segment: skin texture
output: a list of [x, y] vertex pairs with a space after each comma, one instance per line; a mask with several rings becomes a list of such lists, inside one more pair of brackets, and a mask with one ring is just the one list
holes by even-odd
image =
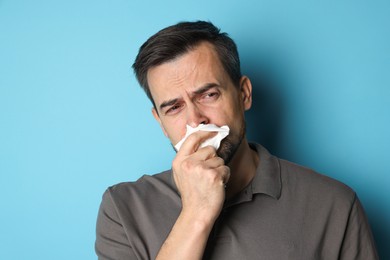
[[195, 48], [173, 60], [152, 68], [148, 72], [148, 81], [156, 109], [152, 109], [153, 115], [172, 144], [176, 144], [184, 137], [187, 124], [195, 128], [200, 124], [228, 125], [230, 129], [230, 134], [222, 143], [218, 151], [209, 146], [199, 149], [200, 143], [216, 134], [208, 132], [196, 132], [189, 136], [172, 162], [173, 177], [180, 193], [182, 201], [182, 210], [168, 237], [161, 248], [157, 259], [201, 259], [203, 254], [208, 237], [213, 225], [221, 211], [225, 199], [234, 196], [248, 184], [254, 176], [258, 161], [257, 155], [250, 148], [245, 137], [245, 123], [244, 112], [250, 108], [252, 100], [251, 93], [252, 87], [249, 79], [245, 75], [241, 78], [239, 86], [235, 86], [224, 69], [212, 45], [207, 42], [202, 42]]

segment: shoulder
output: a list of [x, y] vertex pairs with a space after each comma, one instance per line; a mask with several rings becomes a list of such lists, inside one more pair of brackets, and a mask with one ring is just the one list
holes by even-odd
[[123, 200], [140, 199], [144, 200], [150, 197], [154, 197], [160, 194], [169, 193], [176, 193], [176, 188], [174, 183], [171, 177], [171, 170], [166, 171], [152, 175], [144, 175], [137, 180], [133, 182], [124, 182], [116, 184], [107, 188], [104, 196], [110, 196], [114, 200]]
[[104, 192], [100, 208], [101, 208], [101, 214], [109, 216], [112, 219], [120, 219], [122, 222], [127, 223], [127, 228], [132, 228], [132, 224], [128, 223], [152, 223], [145, 220], [139, 220], [145, 218], [145, 216], [170, 216], [180, 210], [181, 204], [180, 198], [173, 180], [172, 180], [170, 171], [166, 171], [161, 173], [153, 175], [145, 175], [134, 182], [125, 182], [114, 185], [110, 187]]
[[333, 178], [327, 176], [307, 167], [299, 165], [295, 163], [287, 161], [288, 160], [279, 159], [281, 176], [283, 189], [288, 193], [292, 192], [297, 196], [310, 196], [310, 200], [317, 200], [323, 203], [340, 203], [348, 207], [352, 205], [356, 198], [354, 190], [345, 184]]
[[[139, 259], [146, 258], [141, 256], [150, 255], [151, 250], [157, 252], [168, 233], [176, 218], [180, 211], [180, 199], [172, 180], [170, 171], [166, 171], [161, 173], [153, 175], [145, 175], [133, 182], [123, 182], [112, 186], [106, 189], [100, 206], [97, 223], [97, 234], [96, 251], [101, 254], [107, 254], [111, 252], [116, 254], [123, 249], [123, 255], [135, 253]], [[126, 255], [122, 259], [133, 259], [135, 256]], [[118, 255], [111, 257], [116, 259]]]
[[351, 204], [355, 199], [356, 194], [350, 187], [339, 181], [323, 174], [319, 173], [312, 169], [277, 157], [268, 152], [264, 147], [256, 143], [252, 143], [251, 146], [259, 155], [261, 164], [259, 167], [262, 173], [270, 172], [269, 176], [278, 176], [278, 181], [280, 181], [281, 187], [281, 193], [295, 198], [300, 196], [304, 196], [312, 200], [316, 198], [321, 199], [327, 199], [331, 201], [338, 200], [344, 200]]

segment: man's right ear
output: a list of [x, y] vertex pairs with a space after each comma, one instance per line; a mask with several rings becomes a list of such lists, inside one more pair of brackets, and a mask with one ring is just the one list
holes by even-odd
[[153, 106], [152, 111], [152, 113], [155, 119], [159, 124], [165, 136], [168, 137], [168, 135], [162, 123], [159, 115], [156, 109]]

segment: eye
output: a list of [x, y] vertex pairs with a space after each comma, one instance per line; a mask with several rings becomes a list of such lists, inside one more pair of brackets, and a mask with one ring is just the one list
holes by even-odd
[[180, 104], [175, 104], [172, 106], [167, 110], [166, 110], [165, 114], [168, 115], [172, 115], [178, 112], [179, 112], [182, 107], [182, 105]]
[[213, 101], [217, 99], [218, 99], [219, 95], [220, 95], [219, 92], [215, 91], [210, 92], [205, 93], [201, 96], [201, 100], [205, 102], [208, 102]]

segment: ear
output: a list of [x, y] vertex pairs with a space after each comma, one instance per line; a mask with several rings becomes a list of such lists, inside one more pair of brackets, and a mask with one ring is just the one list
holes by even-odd
[[168, 137], [168, 135], [162, 123], [158, 113], [156, 109], [153, 107], [152, 109], [152, 113], [154, 117], [159, 124], [165, 136]]
[[240, 80], [240, 88], [244, 110], [246, 111], [250, 109], [252, 104], [252, 85], [250, 79], [246, 76], [242, 76]]

